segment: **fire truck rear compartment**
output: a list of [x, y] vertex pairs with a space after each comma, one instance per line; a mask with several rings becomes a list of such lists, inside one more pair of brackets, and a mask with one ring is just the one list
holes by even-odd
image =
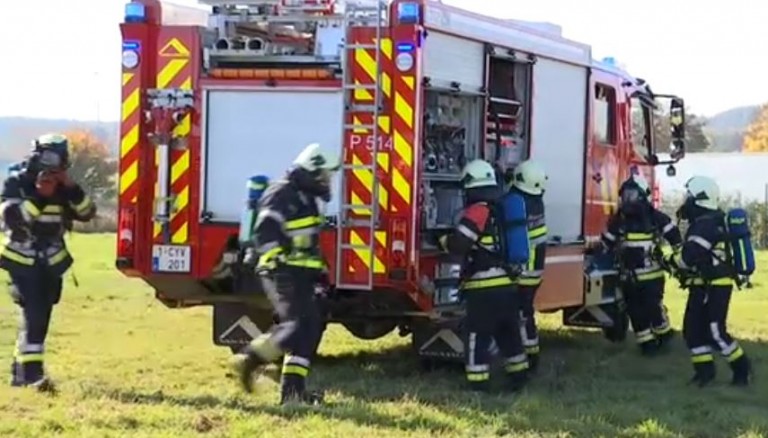
[[[281, 178], [296, 155], [309, 143], [317, 142], [333, 149], [341, 144], [342, 132], [339, 126], [342, 108], [341, 93], [335, 88], [295, 89], [275, 89], [210, 89], [204, 90], [204, 107], [205, 115], [203, 147], [203, 192], [201, 209], [204, 223], [238, 223], [246, 196], [245, 183], [251, 175], [262, 174], [273, 180]], [[338, 210], [338, 195], [326, 206], [329, 212]], [[333, 186], [337, 194], [338, 176]]]

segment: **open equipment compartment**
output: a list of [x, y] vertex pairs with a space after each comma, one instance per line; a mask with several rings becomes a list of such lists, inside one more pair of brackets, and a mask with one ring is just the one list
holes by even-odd
[[[461, 172], [466, 163], [479, 157], [480, 148], [483, 99], [483, 94], [448, 89], [428, 88], [425, 92], [424, 128], [422, 140], [422, 178], [421, 245], [422, 251], [438, 250], [436, 243], [439, 237], [447, 232], [455, 226], [464, 203], [464, 196], [461, 180]], [[460, 265], [449, 260], [440, 260], [435, 264], [433, 301], [435, 306], [442, 306], [454, 304], [458, 301], [458, 289], [460, 273]]]
[[530, 56], [521, 57], [519, 53], [491, 49], [488, 61], [488, 94], [486, 114], [485, 158], [496, 165], [501, 172], [510, 171], [519, 163], [529, 157], [532, 75], [533, 61]]

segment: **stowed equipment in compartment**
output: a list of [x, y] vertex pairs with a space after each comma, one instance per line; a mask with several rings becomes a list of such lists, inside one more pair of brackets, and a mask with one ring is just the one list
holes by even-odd
[[[461, 180], [461, 172], [466, 163], [478, 157], [481, 137], [481, 130], [483, 95], [452, 90], [427, 88], [425, 101], [424, 130], [422, 139], [421, 200], [421, 252], [439, 251], [437, 244], [439, 237], [447, 232], [455, 225], [464, 203], [464, 196]], [[434, 291], [433, 302], [436, 307], [454, 304], [458, 301], [458, 289], [460, 274], [460, 264], [446, 260], [441, 260], [435, 266], [431, 286]]]
[[491, 48], [489, 52], [490, 58], [488, 66], [488, 90], [485, 139], [485, 156], [501, 171], [508, 171], [528, 157], [531, 106], [532, 72], [533, 59], [508, 51], [500, 52]]

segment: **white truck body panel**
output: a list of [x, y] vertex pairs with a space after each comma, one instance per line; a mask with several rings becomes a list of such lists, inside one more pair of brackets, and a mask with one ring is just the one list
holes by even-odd
[[[434, 1], [429, 1], [426, 6], [424, 18], [425, 26], [432, 30], [431, 34], [437, 31], [458, 36], [472, 40], [500, 46], [535, 54], [539, 56], [581, 65], [588, 66], [592, 63], [591, 46], [566, 39], [559, 35], [554, 26], [540, 23], [526, 23], [493, 18], [481, 15]], [[457, 48], [454, 55], [459, 53]]]
[[[201, 211], [212, 212], [212, 222], [238, 222], [245, 202], [247, 179], [254, 175], [263, 174], [274, 180], [281, 178], [301, 150], [309, 143], [317, 142], [333, 151], [338, 151], [342, 142], [342, 95], [338, 89], [237, 89], [204, 89], [203, 159]], [[328, 212], [338, 211], [338, 172], [332, 189], [334, 199], [327, 207]]]
[[446, 85], [454, 81], [459, 82], [462, 89], [470, 89], [475, 92], [484, 85], [485, 81], [484, 73], [485, 53], [483, 44], [464, 38], [459, 38], [439, 32], [428, 32], [428, 34], [424, 41], [423, 66], [424, 75], [428, 77], [436, 84]]
[[575, 242], [582, 233], [583, 203], [584, 186], [583, 182], [586, 151], [587, 95], [588, 68], [548, 59], [539, 59], [533, 68], [533, 88], [531, 150], [531, 157], [541, 163], [548, 175], [549, 179], [544, 197], [548, 227], [550, 236], [561, 236], [563, 243]]

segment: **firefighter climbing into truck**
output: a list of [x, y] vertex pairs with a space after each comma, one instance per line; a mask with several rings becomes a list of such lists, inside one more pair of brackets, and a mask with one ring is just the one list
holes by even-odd
[[280, 2], [269, 0], [200, 0], [208, 9], [201, 18], [173, 13], [158, 0], [128, 1], [123, 24], [121, 151], [116, 266], [126, 276], [141, 278], [155, 290], [156, 298], [170, 308], [213, 307], [212, 342], [237, 352], [274, 326], [274, 309], [259, 281], [249, 278], [247, 251], [239, 236], [244, 202], [237, 188], [257, 172], [273, 182], [306, 144], [338, 145], [341, 167], [332, 180], [335, 195], [321, 214], [317, 247], [328, 263], [328, 289], [333, 294], [323, 311], [329, 324], [340, 324], [358, 339], [376, 339], [394, 332], [410, 337], [414, 352], [426, 366], [444, 360], [463, 362], [466, 348], [460, 334], [465, 315], [458, 293], [461, 280], [457, 264], [446, 262], [437, 239], [456, 226], [456, 213], [463, 208], [462, 168], [474, 160], [486, 160], [502, 174], [531, 159], [546, 170], [546, 244], [541, 281], [535, 293], [534, 309], [539, 312], [562, 312], [563, 325], [598, 328], [612, 341], [623, 341], [628, 329], [625, 301], [614, 267], [587, 252], [616, 210], [618, 188], [636, 166], [645, 177], [655, 197], [658, 166], [668, 165], [668, 173], [685, 154], [684, 133], [673, 132], [675, 147], [669, 160], [660, 161], [653, 126], [662, 103], [683, 119], [684, 101], [677, 96], [655, 94], [647, 82], [630, 74], [614, 59], [593, 60], [591, 46], [565, 38], [557, 25], [487, 17], [431, 0], [335, 2], [324, 0]]

